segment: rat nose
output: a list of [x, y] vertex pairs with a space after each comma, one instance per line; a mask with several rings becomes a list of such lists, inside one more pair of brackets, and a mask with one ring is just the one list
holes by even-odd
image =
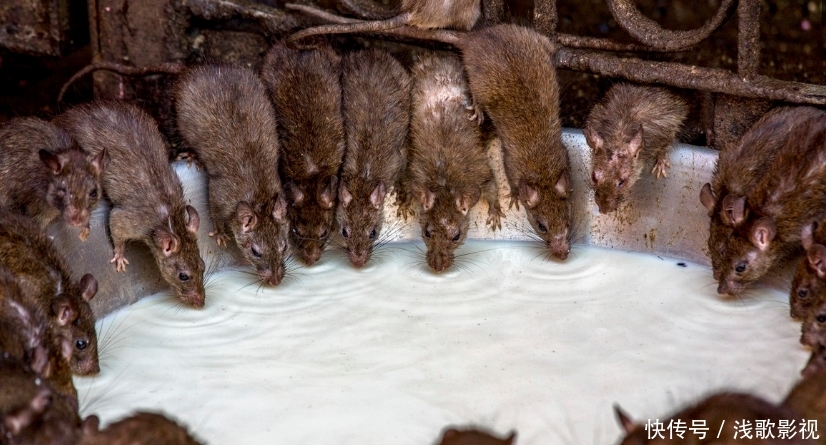
[[307, 266], [311, 266], [317, 262], [321, 255], [321, 250], [318, 246], [313, 246], [304, 249], [302, 253], [302, 258]]
[[182, 296], [183, 302], [191, 306], [191, 307], [199, 309], [204, 307], [205, 303], [205, 297], [203, 293], [193, 292], [195, 293], [186, 294]]
[[278, 285], [282, 280], [284, 276], [285, 272], [283, 266], [279, 265], [276, 268], [274, 273], [272, 268], [268, 268], [263, 270], [259, 270], [259, 276], [268, 284], [274, 286]]
[[349, 255], [351, 263], [357, 268], [363, 267], [366, 263], [368, 259], [367, 251], [350, 251], [350, 255]]

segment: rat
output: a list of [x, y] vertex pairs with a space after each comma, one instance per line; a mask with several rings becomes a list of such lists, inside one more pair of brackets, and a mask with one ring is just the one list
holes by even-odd
[[644, 169], [650, 168], [657, 178], [667, 176], [666, 169], [671, 166], [668, 161], [668, 148], [675, 139], [687, 115], [688, 108], [684, 101], [666, 88], [617, 83], [607, 93], [603, 101], [595, 105], [589, 114], [583, 133], [591, 150], [592, 178], [596, 202], [602, 214], [613, 212], [625, 200]]
[[311, 265], [318, 261], [330, 237], [334, 220], [339, 181], [338, 177], [345, 150], [345, 137], [342, 113], [341, 72], [341, 59], [328, 45], [316, 50], [297, 50], [289, 48], [281, 41], [267, 51], [260, 74], [268, 88], [275, 111], [281, 145], [280, 173], [288, 199], [288, 217], [291, 226], [290, 238], [304, 263]]
[[713, 174], [711, 183], [704, 184], [700, 194], [700, 201], [707, 210], [710, 217], [708, 248], [708, 252], [712, 265], [714, 280], [720, 280], [727, 241], [733, 232], [732, 205], [738, 196], [745, 196], [762, 177], [785, 141], [784, 135], [790, 126], [790, 119], [795, 113], [793, 107], [780, 107], [768, 112], [741, 137], [735, 145], [723, 147], [719, 155]]
[[178, 299], [193, 307], [200, 308], [204, 306], [205, 296], [203, 281], [204, 267], [197, 244], [197, 235], [200, 219], [195, 208], [185, 202], [181, 182], [167, 161], [167, 149], [154, 119], [134, 105], [116, 102], [94, 102], [71, 108], [56, 118], [57, 123], [65, 127], [84, 149], [95, 154], [106, 147], [111, 158], [103, 179], [105, 192], [112, 204], [109, 220], [109, 228], [114, 246], [113, 262], [117, 271], [125, 271], [128, 261], [125, 255], [125, 243], [130, 240], [140, 240], [148, 245], [164, 279], [173, 289]]
[[801, 415], [800, 418], [808, 420], [816, 420], [818, 425], [818, 432], [822, 438], [824, 437], [826, 421], [826, 369], [820, 368], [820, 369], [812, 371], [803, 377], [790, 391], [782, 405], [791, 409]]
[[826, 112], [810, 107], [796, 107], [787, 117], [790, 129], [783, 133], [784, 141], [764, 175], [745, 196], [724, 200], [723, 206], [732, 209], [728, 212], [735, 230], [728, 240], [717, 292], [726, 295], [738, 295], [750, 283], [761, 277], [777, 262], [795, 253], [799, 249], [802, 227], [826, 214], [826, 207], [823, 203], [826, 198]]
[[83, 436], [77, 445], [154, 445], [158, 444], [169, 445], [199, 445], [200, 443], [182, 426], [161, 414], [148, 412], [138, 412], [113, 423], [101, 430], [97, 429], [98, 418], [94, 417], [86, 421], [83, 427]]
[[[797, 412], [783, 405], [775, 405], [761, 398], [749, 394], [729, 392], [722, 392], [710, 396], [677, 412], [663, 420], [657, 419], [662, 429], [660, 433], [651, 428], [645, 429], [646, 423], [634, 421], [615, 404], [615, 414], [626, 435], [621, 441], [620, 445], [639, 445], [647, 443], [670, 444], [701, 444], [710, 443], [739, 444], [816, 443], [815, 439], [802, 439], [799, 433], [793, 437], [778, 439], [778, 427], [781, 421], [788, 422], [797, 430], [800, 418]], [[761, 438], [754, 429], [749, 428], [750, 434], [746, 435], [738, 429], [738, 425], [749, 425], [756, 428], [756, 420], [772, 422], [772, 438]], [[670, 422], [682, 421], [683, 430], [683, 439], [676, 435], [675, 428], [668, 429]], [[653, 421], [651, 426], [658, 426]], [[701, 428], [696, 430], [691, 427]]]
[[247, 261], [255, 267], [260, 278], [270, 285], [279, 285], [285, 274], [284, 260], [288, 249], [289, 224], [287, 220], [287, 204], [278, 174], [279, 145], [274, 112], [265, 87], [254, 71], [240, 66], [208, 65], [190, 69], [180, 77], [175, 90], [177, 117], [179, 132], [189, 146], [193, 148], [199, 161], [205, 166], [208, 176], [209, 205], [214, 228], [209, 236], [214, 236], [218, 245], [226, 245], [231, 234]]
[[826, 348], [821, 344], [816, 344], [811, 347], [811, 353], [810, 358], [805, 366], [801, 371], [801, 375], [805, 378], [809, 377], [826, 367]]
[[454, 427], [448, 427], [445, 430], [438, 445], [511, 445], [515, 442], [516, 436], [516, 431], [511, 431], [508, 437], [501, 439], [488, 432], [474, 428], [458, 429]]
[[793, 319], [801, 321], [805, 319], [810, 310], [816, 305], [823, 301], [826, 290], [826, 245], [826, 235], [824, 225], [815, 221], [810, 224], [804, 226], [801, 232], [801, 242], [806, 254], [798, 262], [792, 284], [790, 295], [790, 314]]
[[93, 155], [86, 154], [63, 129], [39, 118], [29, 117], [12, 119], [0, 128], [0, 174], [4, 179], [0, 184], [0, 203], [17, 211], [34, 217], [43, 228], [59, 217], [68, 225], [81, 228], [78, 237], [85, 242], [90, 232], [89, 222], [91, 212], [95, 209], [102, 194], [101, 177], [109, 159], [105, 150]]
[[410, 76], [400, 63], [386, 51], [371, 49], [346, 54], [343, 63], [342, 87], [344, 124], [347, 144], [343, 162], [338, 191], [337, 221], [351, 263], [356, 267], [362, 267], [369, 259], [382, 228], [384, 201], [392, 186], [399, 193], [398, 182], [407, 160], [407, 141], [410, 113]]
[[[308, 28], [296, 33], [289, 38], [289, 42], [294, 42], [310, 36], [322, 34], [336, 34], [358, 32], [375, 32], [407, 25], [425, 29], [442, 28], [447, 28], [467, 31], [471, 30], [481, 16], [481, 0], [457, 0], [453, 1], [431, 0], [401, 0], [398, 10], [396, 15], [387, 19], [370, 21], [352, 21], [351, 23], [326, 25]], [[333, 15], [323, 10], [309, 6], [290, 3], [285, 4], [286, 9], [298, 10], [306, 14], [323, 18]], [[359, 11], [364, 9], [350, 3], [348, 7]]]
[[815, 348], [819, 345], [826, 345], [826, 302], [820, 301], [809, 308], [801, 327], [801, 335], [800, 342], [801, 344]]
[[472, 118], [470, 94], [459, 59], [452, 56], [440, 56], [430, 53], [421, 57], [412, 70], [413, 84], [411, 93], [412, 101], [409, 162], [404, 179], [407, 201], [401, 203], [400, 208], [410, 208], [414, 196], [420, 205], [418, 215], [422, 236], [427, 248], [426, 258], [429, 266], [436, 272], [442, 272], [451, 266], [455, 258], [454, 252], [465, 240], [469, 226], [468, 212], [482, 197], [488, 202], [489, 210], [487, 223], [498, 229], [502, 214], [498, 199], [498, 188], [482, 140], [482, 132], [476, 119]]
[[74, 279], [72, 271], [53, 243], [43, 232], [34, 220], [25, 216], [0, 208], [0, 263], [16, 275], [21, 291], [39, 306], [50, 318], [53, 326], [66, 327], [71, 331], [67, 334], [71, 341], [71, 371], [78, 375], [94, 375], [100, 372], [94, 314], [89, 303], [97, 293], [98, 283], [91, 274], [85, 274], [78, 280]]

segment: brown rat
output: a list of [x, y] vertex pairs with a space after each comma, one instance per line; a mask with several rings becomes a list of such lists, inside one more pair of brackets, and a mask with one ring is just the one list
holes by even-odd
[[801, 415], [800, 418], [808, 420], [816, 420], [821, 439], [826, 441], [826, 436], [823, 434], [826, 427], [826, 369], [821, 368], [806, 375], [794, 386], [782, 403], [782, 405], [791, 409]]
[[97, 282], [91, 274], [84, 274], [80, 280], [75, 280], [66, 262], [55, 246], [32, 219], [0, 208], [0, 263], [15, 275], [23, 293], [33, 301], [38, 303], [42, 311], [50, 317], [52, 327], [66, 326], [71, 330], [68, 335], [71, 339], [71, 368], [74, 373], [80, 375], [93, 375], [100, 372], [94, 315], [89, 304], [97, 292]]
[[270, 92], [270, 97], [275, 109], [281, 146], [280, 172], [288, 200], [288, 216], [291, 226], [291, 240], [305, 263], [311, 265], [318, 261], [331, 235], [338, 189], [338, 176], [345, 150], [345, 140], [342, 111], [340, 77], [341, 73], [340, 58], [328, 45], [316, 50], [293, 50], [280, 41], [268, 51], [264, 59], [261, 75]]
[[286, 215], [287, 205], [278, 174], [279, 145], [274, 112], [265, 87], [253, 70], [247, 68], [223, 65], [212, 65], [190, 69], [182, 75], [176, 87], [176, 106], [179, 132], [206, 168], [209, 179], [209, 203], [214, 229], [211, 234], [219, 245], [226, 245], [231, 234], [249, 263], [254, 266], [262, 280], [273, 285], [279, 284], [285, 275], [284, 259], [287, 252], [289, 227]]
[[801, 232], [801, 242], [805, 252], [803, 256], [798, 262], [792, 284], [790, 295], [790, 314], [793, 319], [803, 321], [815, 306], [823, 302], [826, 292], [826, 241], [826, 226], [816, 221], [804, 226]]
[[[718, 157], [711, 183], [705, 183], [700, 194], [700, 201], [707, 208], [710, 217], [708, 251], [715, 281], [720, 279], [727, 242], [733, 231], [731, 216], [733, 198], [725, 198], [730, 195], [734, 197], [743, 196], [761, 179], [784, 142], [784, 135], [791, 124], [790, 116], [795, 113], [793, 108], [781, 107], [773, 110], [766, 114], [745, 133], [736, 144], [723, 148]], [[728, 207], [723, 208], [724, 199]]]
[[146, 412], [138, 412], [111, 424], [99, 432], [92, 422], [84, 426], [84, 434], [78, 445], [199, 445], [200, 443], [188, 433], [187, 429], [161, 414]]
[[[410, 76], [400, 63], [387, 52], [375, 49], [350, 53], [344, 58], [342, 79], [343, 111], [347, 146], [343, 161], [338, 193], [337, 220], [351, 263], [357, 267], [362, 267], [370, 258], [373, 248], [382, 228], [384, 201], [391, 188], [396, 186], [407, 159], [407, 139], [410, 115]], [[401, 188], [396, 187], [397, 195]]]
[[[411, 92], [412, 104], [410, 127], [410, 146], [409, 161], [404, 180], [408, 198], [416, 198], [421, 206], [418, 216], [423, 239], [427, 247], [427, 263], [436, 272], [444, 271], [453, 264], [455, 251], [465, 240], [469, 226], [468, 211], [483, 197], [489, 203], [488, 222], [495, 228], [499, 227], [502, 214], [499, 206], [498, 191], [493, 173], [489, 165], [480, 127], [476, 119], [472, 117], [472, 103], [460, 61], [452, 56], [438, 56], [432, 53], [422, 56], [412, 70], [413, 84]], [[410, 204], [403, 202], [400, 207], [405, 208]]]
[[89, 233], [89, 222], [91, 211], [95, 209], [102, 194], [101, 177], [109, 158], [104, 150], [92, 156], [81, 149], [64, 130], [46, 121], [36, 118], [17, 118], [5, 123], [0, 130], [0, 176], [4, 177], [0, 184], [0, 204], [34, 217], [43, 228], [58, 216], [68, 225], [80, 228], [79, 239], [86, 240]]
[[[468, 31], [472, 29], [481, 15], [481, 0], [457, 0], [453, 1], [431, 0], [401, 0], [399, 6], [397, 15], [387, 19], [372, 21], [355, 21], [345, 24], [324, 25], [305, 29], [292, 35], [288, 41], [294, 42], [313, 35], [380, 31], [406, 25], [427, 29], [438, 28], [448, 28]], [[304, 5], [288, 3], [284, 6], [288, 9], [298, 10], [310, 15], [325, 17], [331, 14], [319, 9]], [[364, 9], [350, 3], [349, 9]]]
[[809, 377], [813, 375], [826, 367], [826, 347], [820, 344], [816, 344], [811, 347], [811, 354], [807, 363], [801, 371], [801, 375], [805, 378]]
[[800, 235], [804, 226], [823, 216], [826, 211], [826, 113], [810, 107], [797, 107], [788, 116], [790, 129], [784, 133], [784, 142], [764, 175], [745, 196], [735, 197], [729, 195], [722, 201], [735, 229], [727, 244], [717, 293], [737, 295], [750, 283], [764, 275], [776, 262], [793, 254], [800, 244]]
[[56, 118], [57, 123], [65, 127], [84, 149], [95, 154], [106, 147], [111, 160], [103, 179], [105, 191], [112, 204], [109, 220], [109, 227], [114, 246], [113, 262], [117, 271], [124, 271], [128, 262], [125, 256], [125, 243], [130, 240], [141, 240], [149, 246], [163, 277], [181, 301], [197, 308], [203, 307], [205, 300], [203, 280], [204, 266], [197, 244], [197, 231], [200, 220], [195, 208], [186, 204], [180, 181], [167, 161], [167, 151], [155, 120], [132, 104], [114, 102], [94, 102], [70, 109]]
[[822, 300], [817, 302], [808, 308], [806, 316], [801, 327], [801, 336], [800, 340], [801, 344], [815, 348], [819, 345], [826, 345], [826, 303]]
[[515, 442], [516, 436], [516, 431], [511, 431], [508, 437], [501, 439], [488, 432], [480, 430], [475, 428], [457, 429], [453, 427], [448, 427], [442, 435], [439, 445], [511, 445]]
[[[662, 428], [661, 436], [651, 429], [646, 430], [644, 422], [637, 423], [630, 419], [619, 407], [615, 406], [615, 411], [619, 422], [626, 434], [620, 443], [621, 445], [662, 444], [760, 444], [817, 443], [813, 438], [804, 439], [798, 433], [800, 418], [798, 413], [785, 406], [776, 406], [760, 398], [748, 394], [727, 392], [723, 392], [708, 397], [679, 411], [665, 419], [656, 418], [657, 426], [651, 418], [652, 425]], [[760, 437], [756, 431], [758, 420], [772, 422], [771, 430], [772, 438]], [[778, 430], [781, 420], [794, 426], [796, 434], [790, 438], [780, 438]], [[683, 439], [676, 435], [674, 428], [668, 429], [671, 420], [683, 422]], [[749, 434], [745, 436], [738, 426], [749, 425]], [[708, 428], [704, 431], [691, 429], [693, 427]], [[813, 433], [822, 436], [822, 431]]]
[[651, 169], [652, 174], [665, 177], [668, 164], [668, 148], [675, 139], [686, 117], [688, 109], [684, 101], [664, 87], [640, 86], [625, 83], [616, 83], [607, 93], [603, 101], [595, 105], [589, 114], [583, 132], [591, 149], [592, 181], [595, 192], [595, 199], [601, 214], [615, 211], [620, 203], [624, 201], [644, 169]]

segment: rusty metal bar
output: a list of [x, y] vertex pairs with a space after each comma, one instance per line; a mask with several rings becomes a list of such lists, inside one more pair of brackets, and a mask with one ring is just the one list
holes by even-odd
[[739, 0], [737, 9], [738, 19], [738, 52], [737, 56], [738, 68], [738, 74], [743, 77], [752, 77], [758, 74], [760, 51], [760, 26], [759, 22], [760, 12], [760, 0]]
[[643, 15], [636, 7], [634, 0], [606, 0], [611, 13], [620, 26], [633, 37], [640, 42], [655, 48], [663, 50], [676, 50], [685, 49], [692, 46], [708, 37], [724, 21], [734, 0], [724, 0], [714, 17], [698, 29], [687, 31], [676, 31], [663, 29], [657, 23]]
[[764, 76], [755, 76], [748, 80], [728, 70], [692, 66], [675, 63], [647, 61], [634, 58], [624, 58], [581, 50], [566, 48], [560, 48], [557, 53], [556, 66], [562, 68], [590, 72], [611, 77], [617, 77], [643, 83], [655, 83], [684, 88], [736, 95], [741, 97], [777, 100], [803, 104], [826, 105], [826, 85], [816, 85], [794, 82], [782, 81]]

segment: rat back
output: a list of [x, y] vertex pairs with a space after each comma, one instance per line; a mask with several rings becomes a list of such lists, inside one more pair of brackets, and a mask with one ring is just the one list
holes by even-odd
[[802, 419], [812, 420], [816, 420], [820, 430], [822, 430], [826, 424], [826, 369], [821, 369], [801, 379], [791, 390], [782, 404], [792, 410], [801, 415]]
[[[279, 143], [274, 112], [265, 87], [253, 70], [237, 66], [209, 65], [190, 69], [181, 76], [176, 88], [176, 108], [180, 133], [206, 168], [209, 178], [209, 201], [216, 238], [220, 243], [231, 234], [247, 260], [255, 266], [261, 278], [272, 284], [278, 284], [284, 276], [284, 256], [286, 252], [288, 227], [284, 213], [286, 205], [278, 173], [279, 155]], [[248, 208], [252, 215], [246, 214]]]
[[396, 184], [406, 163], [407, 153], [407, 141], [410, 113], [410, 77], [404, 68], [388, 52], [374, 49], [347, 54], [344, 60], [342, 83], [344, 124], [347, 144], [341, 171], [337, 217], [351, 262], [358, 267], [364, 266], [371, 254], [374, 242], [378, 239], [382, 226], [385, 197]]
[[292, 228], [291, 239], [305, 262], [310, 265], [318, 260], [329, 239], [335, 212], [336, 196], [338, 192], [338, 176], [345, 150], [345, 139], [342, 112], [340, 77], [341, 71], [339, 56], [327, 45], [315, 50], [293, 50], [280, 41], [267, 52], [262, 68], [262, 77], [268, 88], [276, 114], [281, 145], [280, 173], [288, 196], [288, 216]]
[[509, 445], [513, 444], [516, 438], [516, 434], [513, 430], [507, 438], [501, 439], [488, 432], [476, 428], [458, 429], [449, 426], [444, 432], [438, 445]]
[[139, 412], [111, 424], [101, 431], [86, 432], [79, 445], [154, 445], [158, 444], [169, 445], [200, 445], [198, 441], [190, 435], [186, 429], [161, 414], [146, 412]]
[[505, 170], [511, 189], [511, 203], [520, 202], [525, 204], [530, 224], [557, 258], [566, 259], [570, 248], [571, 203], [569, 199], [569, 163], [567, 151], [562, 144], [557, 80], [553, 60], [554, 46], [546, 37], [530, 29], [514, 25], [497, 25], [478, 30], [461, 37], [458, 42], [475, 104], [481, 106], [490, 118], [501, 141]]

